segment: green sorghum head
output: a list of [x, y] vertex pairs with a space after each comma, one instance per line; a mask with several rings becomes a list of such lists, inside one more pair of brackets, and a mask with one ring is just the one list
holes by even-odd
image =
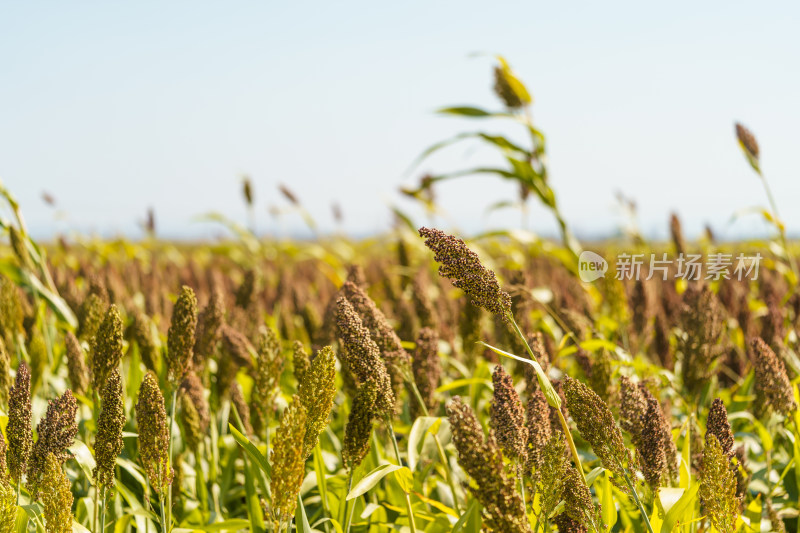
[[123, 448], [122, 432], [126, 421], [124, 410], [124, 404], [121, 378], [119, 372], [115, 368], [109, 376], [101, 393], [102, 406], [97, 425], [97, 433], [95, 441], [95, 457], [97, 465], [93, 473], [97, 484], [105, 489], [113, 488], [115, 480], [115, 471], [116, 461]]
[[90, 383], [89, 369], [86, 364], [84, 353], [79, 341], [72, 332], [67, 332], [65, 336], [65, 344], [67, 360], [67, 365], [69, 380], [75, 394], [86, 396]]
[[272, 505], [273, 519], [276, 524], [284, 524], [294, 516], [298, 496], [305, 474], [305, 461], [306, 457], [303, 453], [303, 446], [305, 438], [307, 421], [307, 412], [305, 406], [298, 396], [294, 396], [290, 404], [283, 413], [279, 427], [276, 433], [272, 458], [272, 475], [270, 483], [270, 490], [273, 497]]
[[169, 433], [167, 425], [167, 417], [163, 395], [159, 387], [158, 380], [152, 372], [148, 372], [145, 376], [139, 390], [139, 394], [135, 410], [139, 436], [138, 441], [140, 462], [146, 473], [149, 482], [157, 494], [164, 495], [172, 481], [173, 473], [168, 455], [169, 443]]
[[310, 455], [317, 443], [320, 435], [328, 424], [328, 420], [332, 409], [337, 390], [335, 383], [335, 355], [333, 350], [329, 345], [319, 351], [304, 374], [304, 378], [299, 387], [298, 393], [300, 399], [307, 411], [306, 430], [303, 447], [303, 453], [306, 458]]
[[70, 482], [62, 467], [62, 462], [53, 454], [49, 454], [44, 458], [43, 465], [42, 488], [41, 493], [46, 533], [73, 533], [73, 516], [71, 511], [73, 500]]
[[9, 397], [9, 418], [6, 432], [8, 436], [7, 462], [11, 477], [15, 482], [19, 483], [23, 474], [26, 472], [33, 446], [30, 383], [30, 372], [27, 366], [23, 361], [18, 367], [14, 385], [10, 388]]
[[736, 519], [739, 513], [739, 501], [736, 495], [736, 480], [729, 457], [724, 453], [717, 438], [713, 435], [708, 435], [706, 445], [703, 451], [702, 472], [700, 481], [699, 496], [706, 514], [716, 529], [721, 533], [733, 533], [735, 529]]
[[37, 440], [33, 446], [31, 457], [28, 465], [27, 480], [27, 487], [33, 498], [37, 498], [45, 475], [45, 465], [48, 455], [52, 455], [62, 464], [70, 458], [72, 454], [67, 450], [74, 444], [78, 429], [76, 418], [77, 410], [77, 402], [72, 393], [68, 388], [61, 397], [50, 400], [44, 417], [37, 426]]
[[93, 385], [98, 394], [102, 391], [106, 380], [111, 372], [119, 366], [123, 353], [123, 323], [116, 305], [111, 305], [106, 313], [104, 318], [96, 333], [95, 338], [92, 361], [93, 375]]
[[197, 322], [197, 301], [193, 290], [187, 286], [183, 286], [173, 309], [167, 340], [168, 350], [167, 356], [168, 376], [172, 384], [178, 384], [191, 365]]

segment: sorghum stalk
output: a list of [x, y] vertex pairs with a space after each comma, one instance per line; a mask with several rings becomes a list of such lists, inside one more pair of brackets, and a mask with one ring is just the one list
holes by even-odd
[[[393, 447], [398, 465], [402, 466], [402, 462], [398, 445], [390, 417], [386, 414], [385, 421], [392, 440]], [[406, 507], [409, 519], [410, 528], [412, 533], [416, 533], [416, 527], [411, 504], [410, 496], [405, 488], [403, 488], [405, 499]]]

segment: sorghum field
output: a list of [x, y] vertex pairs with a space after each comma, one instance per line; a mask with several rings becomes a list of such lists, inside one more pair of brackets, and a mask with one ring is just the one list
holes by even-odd
[[[180, 244], [156, 240], [37, 243], [31, 239], [12, 191], [0, 190], [10, 216], [0, 222], [9, 240], [0, 261], [0, 532], [188, 532], [192, 531], [405, 532], [740, 532], [797, 530], [800, 505], [800, 360], [797, 355], [800, 314], [797, 269], [773, 200], [763, 216], [774, 223], [775, 241], [717, 244], [710, 234], [696, 243], [684, 239], [677, 216], [671, 220], [671, 243], [647, 243], [640, 235], [594, 247], [604, 259], [644, 254], [640, 273], [613, 267], [593, 281], [583, 281], [582, 247], [569, 230], [548, 181], [544, 135], [532, 124], [529, 92], [500, 58], [494, 80], [500, 112], [468, 107], [446, 108], [443, 113], [501, 121], [530, 135], [527, 146], [492, 133], [464, 135], [497, 148], [507, 165], [422, 177], [418, 188], [403, 190], [435, 211], [435, 183], [477, 173], [520, 183], [520, 201], [541, 201], [559, 222], [561, 241], [540, 240], [517, 230], [469, 238], [415, 225], [400, 212], [393, 233], [359, 241], [333, 236], [310, 242], [262, 239], [233, 224], [235, 238], [217, 243]], [[648, 258], [670, 256], [732, 257], [731, 268], [721, 273], [706, 261], [689, 277], [679, 261], [659, 272]], [[757, 140], [739, 125], [733, 137], [754, 169], [754, 189], [762, 185]], [[745, 277], [734, 260], [740, 252], [761, 260]], [[448, 147], [448, 140], [425, 153]]]

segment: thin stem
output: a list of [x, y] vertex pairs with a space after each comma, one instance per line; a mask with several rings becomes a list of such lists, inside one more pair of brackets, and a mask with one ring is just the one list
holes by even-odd
[[798, 280], [798, 271], [793, 256], [790, 251], [787, 243], [785, 229], [779, 215], [776, 201], [773, 195], [770, 187], [764, 175], [759, 171], [760, 176], [766, 192], [777, 227], [778, 228], [782, 246], [786, 255], [786, 258], [797, 282]]
[[343, 501], [344, 501], [344, 511], [341, 517], [341, 521], [345, 522], [344, 533], [349, 533], [351, 523], [352, 515], [349, 500], [346, 499], [352, 487], [353, 476], [353, 472], [351, 469], [348, 473], [348, 479], [346, 487], [346, 490]]
[[[435, 432], [433, 435], [439, 457], [445, 471], [445, 477], [452, 494], [455, 509], [460, 516], [461, 513], [460, 507], [454, 481], [452, 477], [452, 473], [441, 441]], [[407, 379], [406, 382], [413, 393], [417, 402], [421, 409], [424, 416], [426, 417], [430, 416], [427, 407], [415, 382], [411, 379]]]
[[166, 517], [165, 513], [164, 498], [160, 493], [159, 498], [161, 521], [162, 533], [167, 533]]
[[[403, 466], [397, 441], [390, 418], [386, 415], [386, 424], [390, 434], [398, 466]], [[417, 531], [411, 504], [410, 496], [407, 491], [403, 488], [406, 506], [409, 519], [409, 524], [411, 532], [414, 533]]]
[[[178, 388], [176, 383], [173, 390], [172, 399], [172, 403], [170, 411], [169, 440], [168, 453], [169, 463], [172, 468], [173, 464], [173, 431], [174, 427]], [[167, 492], [167, 516], [168, 522], [171, 523], [172, 493], [171, 487]], [[169, 530], [165, 530], [166, 533]]]
[[106, 499], [107, 495], [104, 487], [103, 491], [102, 506], [100, 512], [100, 533], [104, 533], [105, 529], [106, 505]]
[[634, 501], [639, 509], [642, 516], [643, 521], [649, 533], [654, 533], [653, 529], [650, 523], [649, 518], [645, 509], [639, 498], [638, 494], [630, 480], [628, 473], [624, 471], [624, 479], [628, 487], [631, 492]]

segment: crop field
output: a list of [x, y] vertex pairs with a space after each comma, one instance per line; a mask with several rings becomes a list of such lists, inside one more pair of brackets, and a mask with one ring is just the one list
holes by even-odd
[[[495, 149], [502, 164], [425, 176], [402, 193], [435, 213], [437, 183], [475, 175], [517, 183], [521, 205], [535, 201], [556, 219], [559, 237], [551, 241], [517, 229], [472, 236], [417, 224], [399, 210], [391, 233], [359, 240], [330, 235], [310, 241], [266, 239], [218, 215], [232, 237], [217, 242], [179, 243], [150, 237], [141, 241], [84, 239], [38, 242], [31, 237], [13, 192], [0, 185], [8, 245], [0, 249], [0, 517], [0, 533], [253, 531], [346, 533], [719, 532], [798, 531], [800, 503], [800, 296], [794, 251], [760, 167], [757, 139], [739, 124], [730, 139], [738, 143], [769, 206], [761, 211], [775, 238], [720, 244], [710, 232], [697, 241], [685, 239], [678, 217], [671, 218], [669, 242], [649, 242], [637, 233], [589, 247], [572, 234], [548, 178], [545, 137], [533, 122], [529, 92], [501, 57], [493, 78], [498, 110], [462, 106], [442, 109], [442, 113], [519, 128], [527, 142], [495, 133], [471, 132], [433, 146], [421, 158], [465, 140]], [[244, 188], [245, 207], [253, 201], [249, 181]], [[282, 194], [303, 210], [288, 188]]]

